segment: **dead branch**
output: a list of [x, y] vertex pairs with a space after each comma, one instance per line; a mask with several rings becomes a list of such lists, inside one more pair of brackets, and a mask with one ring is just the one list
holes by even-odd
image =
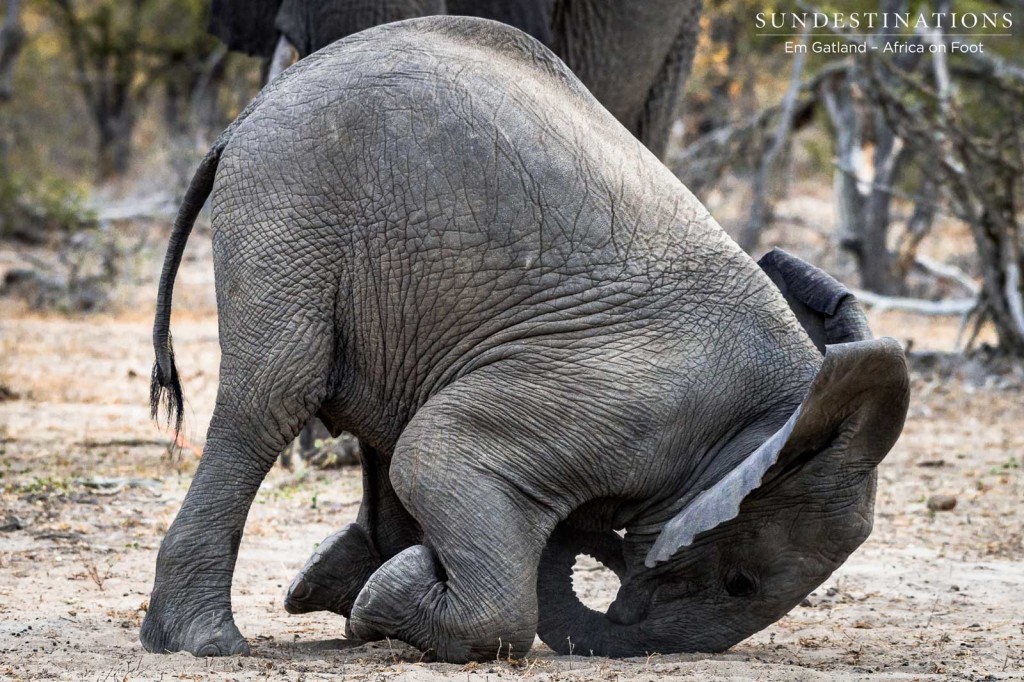
[[[1021, 262], [1020, 243], [1024, 227], [1019, 223], [1020, 207], [1019, 179], [1024, 162], [1021, 146], [1011, 141], [1017, 132], [1011, 122], [1024, 108], [1024, 99], [1019, 91], [1005, 87], [1002, 81], [993, 81], [985, 87], [992, 93], [992, 103], [1004, 110], [1007, 128], [1003, 129], [989, 125], [975, 129], [969, 126], [969, 119], [952, 98], [946, 108], [940, 105], [941, 94], [907, 74], [899, 74], [898, 83], [890, 84], [877, 77], [877, 69], [869, 68], [870, 86], [868, 93], [886, 117], [887, 122], [919, 150], [921, 157], [931, 159], [921, 170], [942, 187], [956, 211], [970, 226], [981, 262], [984, 283], [981, 301], [987, 314], [995, 325], [1001, 349], [1012, 354], [1024, 354], [1024, 306], [1021, 301]], [[940, 109], [940, 116], [929, 115], [921, 109], [930, 105]], [[873, 55], [864, 60], [872, 68], [877, 62]]]
[[943, 212], [937, 198], [938, 186], [930, 177], [925, 177], [923, 181], [911, 215], [906, 222], [905, 230], [901, 236], [896, 250], [897, 256], [897, 264], [904, 276], [918, 261], [918, 249], [922, 241], [930, 232], [936, 215]]
[[[768, 107], [739, 120], [716, 128], [670, 156], [665, 163], [682, 179], [689, 189], [699, 196], [703, 189], [720, 179], [726, 169], [740, 159], [758, 158], [761, 154], [766, 140], [770, 137], [768, 131], [780, 115], [782, 110], [781, 103]], [[825, 65], [803, 83], [793, 109], [791, 120], [795, 128], [797, 121], [810, 120], [814, 109], [819, 103], [819, 91], [822, 83], [834, 74], [847, 68], [851, 62], [846, 57]]]
[[[763, 229], [769, 217], [770, 205], [767, 195], [768, 191], [768, 179], [779, 155], [788, 143], [792, 127], [796, 103], [801, 90], [802, 76], [807, 53], [799, 49], [794, 57], [789, 87], [782, 100], [776, 129], [770, 146], [762, 158], [753, 182], [753, 193], [750, 216], [740, 235], [740, 246], [749, 253], [756, 247]], [[800, 45], [806, 46], [810, 30], [804, 27], [800, 39]]]
[[299, 57], [298, 52], [288, 39], [282, 34], [279, 38], [268, 67], [266, 81], [268, 83], [278, 75], [297, 61]]
[[964, 315], [975, 307], [977, 303], [977, 298], [933, 301], [903, 297], [887, 296], [863, 290], [857, 289], [852, 292], [862, 304], [884, 311], [893, 310], [913, 313], [930, 316], [951, 316]]
[[923, 255], [918, 255], [915, 260], [915, 266], [928, 273], [936, 277], [955, 283], [963, 288], [972, 295], [977, 296], [980, 292], [980, 288], [975, 281], [962, 270], [951, 265], [945, 264]]

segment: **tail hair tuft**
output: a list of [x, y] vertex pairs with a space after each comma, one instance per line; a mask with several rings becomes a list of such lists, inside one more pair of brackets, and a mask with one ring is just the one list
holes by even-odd
[[150, 389], [150, 400], [151, 418], [158, 421], [161, 407], [166, 415], [166, 423], [169, 427], [173, 423], [175, 442], [177, 442], [183, 423], [184, 406], [183, 393], [175, 362], [173, 348], [169, 335], [166, 344], [166, 356], [157, 358], [153, 366]]

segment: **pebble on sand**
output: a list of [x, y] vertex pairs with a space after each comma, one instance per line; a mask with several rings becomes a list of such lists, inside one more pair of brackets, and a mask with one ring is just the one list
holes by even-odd
[[949, 511], [954, 509], [957, 504], [957, 499], [955, 496], [942, 494], [937, 494], [929, 497], [927, 501], [927, 508], [932, 511]]

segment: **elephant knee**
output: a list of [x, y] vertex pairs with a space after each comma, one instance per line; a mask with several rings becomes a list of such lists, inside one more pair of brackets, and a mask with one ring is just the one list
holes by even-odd
[[350, 627], [355, 637], [370, 641], [391, 637], [403, 640], [448, 662], [460, 662], [524, 656], [532, 646], [537, 622], [535, 598], [524, 604], [517, 596], [507, 593], [483, 594], [456, 591], [446, 579], [443, 569], [432, 551], [423, 545], [417, 545], [403, 551], [384, 564], [366, 583], [353, 606]]

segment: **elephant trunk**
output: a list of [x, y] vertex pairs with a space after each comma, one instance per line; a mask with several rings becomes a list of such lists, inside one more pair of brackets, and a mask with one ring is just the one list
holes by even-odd
[[573, 567], [578, 554], [588, 554], [623, 578], [625, 571], [621, 537], [610, 531], [602, 532], [577, 531], [562, 525], [558, 527], [549, 540], [541, 559], [538, 570], [538, 599], [539, 605], [538, 634], [543, 642], [558, 653], [618, 657], [644, 655], [640, 633], [641, 623], [626, 625], [613, 622], [607, 616], [584, 605], [574, 592], [572, 582]]

